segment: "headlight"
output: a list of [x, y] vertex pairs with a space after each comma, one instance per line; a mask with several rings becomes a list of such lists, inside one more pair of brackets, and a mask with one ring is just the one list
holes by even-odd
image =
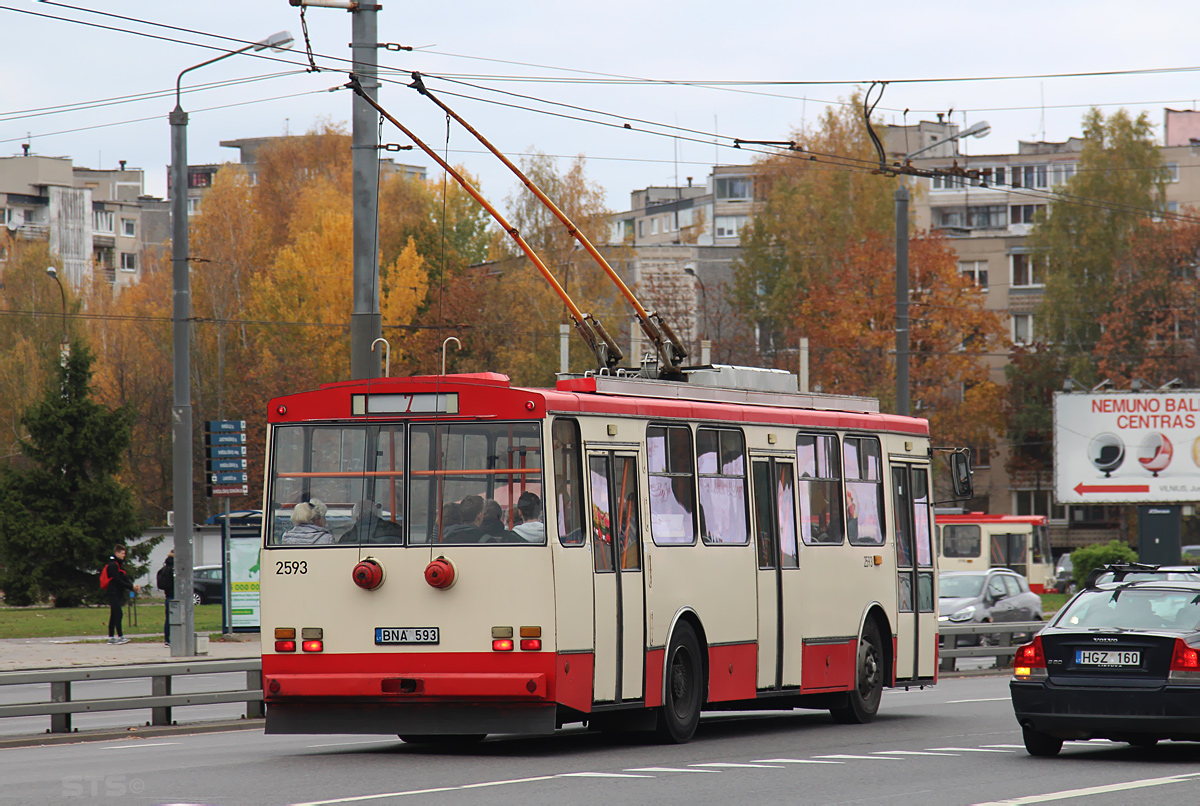
[[976, 612], [976, 605], [970, 605], [957, 611], [948, 617], [950, 622], [962, 622], [971, 620], [974, 616]]

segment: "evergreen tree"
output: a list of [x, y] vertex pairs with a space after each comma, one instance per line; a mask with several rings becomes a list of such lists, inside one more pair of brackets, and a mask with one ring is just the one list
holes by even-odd
[[[141, 533], [130, 489], [117, 479], [130, 440], [132, 415], [128, 409], [109, 410], [91, 399], [93, 353], [82, 343], [75, 342], [65, 366], [57, 365], [40, 399], [27, 409], [21, 421], [29, 436], [19, 445], [24, 461], [0, 474], [0, 586], [9, 605], [27, 605], [52, 598], [58, 607], [75, 606], [100, 594], [97, 578], [115, 543], [125, 543]], [[156, 540], [129, 546], [131, 577], [141, 573], [136, 561], [145, 560]]]

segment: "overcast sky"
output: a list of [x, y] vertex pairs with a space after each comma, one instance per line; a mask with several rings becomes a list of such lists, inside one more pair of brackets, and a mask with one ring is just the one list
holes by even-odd
[[[472, 96], [442, 98], [510, 156], [534, 148], [555, 156], [586, 155], [589, 176], [605, 187], [610, 208], [626, 210], [631, 189], [703, 179], [711, 165], [748, 162], [753, 155], [713, 144], [713, 135], [776, 141], [871, 80], [890, 81], [875, 114], [890, 122], [917, 122], [951, 110], [956, 123], [991, 122], [991, 136], [964, 144], [967, 154], [1010, 153], [1021, 139], [1063, 140], [1077, 134], [1086, 108], [1146, 110], [1160, 129], [1164, 107], [1193, 109], [1200, 94], [1194, 6], [1187, 3], [1062, 0], [994, 3], [860, 2], [849, 4], [777, 0], [585, 3], [536, 1], [403, 3], [385, 0], [378, 16], [380, 41], [418, 48], [412, 52], [380, 51], [380, 65], [399, 72], [381, 90], [381, 104], [438, 150], [445, 148], [446, 126], [440, 111], [405, 85], [407, 70], [427, 73], [429, 88]], [[165, 196], [173, 87], [179, 71], [240, 45], [285, 30], [296, 36], [295, 50], [266, 59], [237, 55], [187, 75], [182, 104], [190, 112], [189, 163], [236, 161], [238, 152], [218, 146], [221, 140], [306, 132], [324, 119], [349, 126], [351, 94], [325, 91], [344, 83], [352, 21], [346, 11], [310, 7], [306, 20], [317, 65], [329, 71], [307, 73], [299, 10], [282, 0], [74, 0], [75, 6], [21, 0], [0, 0], [0, 156], [17, 155], [26, 141], [35, 154], [71, 157], [79, 167], [115, 168], [119, 159], [146, 170], [147, 193]], [[483, 193], [498, 203], [514, 192], [515, 180], [458, 127], [450, 129], [450, 159], [480, 176]], [[705, 81], [798, 82], [788, 85], [697, 87], [677, 83]], [[670, 131], [641, 121], [693, 130], [676, 138], [637, 130]], [[1163, 71], [1092, 77], [1052, 77], [1063, 73]], [[396, 160], [435, 167], [423, 154], [400, 152]], [[258, 78], [262, 80], [205, 89], [191, 85]], [[68, 108], [127, 96], [139, 98], [82, 109]], [[404, 143], [402, 135], [386, 125], [383, 142]], [[533, 112], [529, 108], [568, 114], [584, 121]], [[978, 80], [1005, 76], [1052, 76], [1008, 80]], [[611, 83], [617, 76], [653, 82]]]

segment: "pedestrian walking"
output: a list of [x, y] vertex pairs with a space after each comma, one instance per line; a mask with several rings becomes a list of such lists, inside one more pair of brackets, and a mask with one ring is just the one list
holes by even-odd
[[174, 564], [174, 550], [171, 549], [162, 566], [157, 573], [156, 581], [159, 588], [165, 595], [164, 638], [164, 645], [170, 646], [170, 615], [171, 605], [174, 598], [175, 575]]
[[130, 591], [140, 591], [140, 586], [134, 584], [126, 572], [123, 565], [126, 555], [126, 546], [116, 545], [109, 561], [101, 573], [101, 587], [106, 591], [110, 609], [110, 616], [108, 628], [108, 644], [122, 644], [130, 642], [123, 635], [122, 623], [123, 617], [123, 607]]

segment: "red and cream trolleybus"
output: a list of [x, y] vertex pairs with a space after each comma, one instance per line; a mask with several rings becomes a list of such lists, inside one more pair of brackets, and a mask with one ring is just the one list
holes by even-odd
[[935, 519], [939, 534], [939, 563], [942, 570], [985, 570], [990, 567], [1008, 568], [1026, 577], [1031, 590], [1036, 593], [1051, 592], [1055, 586], [1055, 569], [1050, 549], [1046, 516], [1037, 515], [1026, 516], [975, 512], [946, 514], [937, 512]]
[[936, 556], [932, 536], [931, 453], [926, 420], [879, 413], [874, 400], [795, 393], [795, 377], [781, 372], [718, 366], [680, 383], [604, 374], [560, 380], [555, 389], [516, 388], [506, 377], [490, 373], [342, 382], [271, 401], [267, 445], [262, 568], [263, 676], [269, 733], [388, 733], [412, 741], [463, 740], [493, 733], [548, 734], [564, 724], [586, 722], [593, 728], [655, 728], [667, 741], [687, 741], [705, 709], [829, 709], [840, 722], [870, 722], [885, 686], [931, 685], [937, 678]]

